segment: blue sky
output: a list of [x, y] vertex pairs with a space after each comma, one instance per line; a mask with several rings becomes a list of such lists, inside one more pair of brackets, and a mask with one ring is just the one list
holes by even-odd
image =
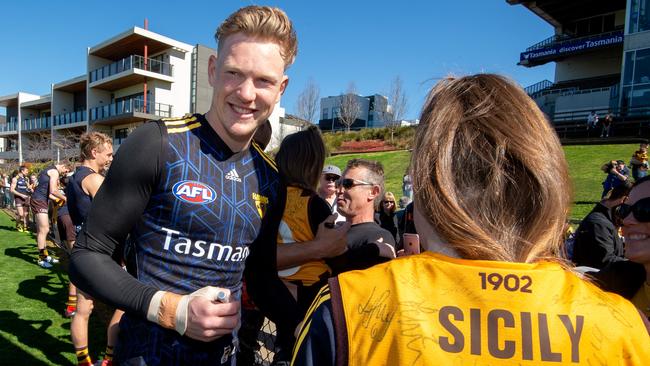
[[[392, 79], [397, 75], [403, 79], [409, 102], [407, 118], [416, 118], [427, 91], [437, 79], [450, 74], [459, 75], [480, 72], [494, 72], [510, 76], [524, 87], [545, 79], [553, 80], [554, 63], [532, 68], [517, 66], [519, 55], [527, 47], [552, 35], [552, 27], [522, 6], [511, 6], [504, 0], [428, 1], [329, 1], [271, 1], [257, 4], [278, 6], [284, 9], [293, 21], [299, 38], [299, 52], [295, 63], [288, 71], [290, 83], [281, 103], [289, 113], [294, 112], [297, 96], [311, 78], [320, 87], [321, 97], [340, 94], [353, 81], [360, 95], [387, 94]], [[239, 7], [249, 5], [251, 1], [108, 1], [51, 0], [47, 1], [24, 0], [4, 2], [0, 38], [3, 42], [0, 57], [0, 96], [22, 91], [37, 94], [48, 94], [51, 84], [84, 74], [86, 49], [134, 26], [143, 26], [144, 18], [148, 18], [150, 30], [186, 43], [215, 46], [213, 35], [218, 24]]]

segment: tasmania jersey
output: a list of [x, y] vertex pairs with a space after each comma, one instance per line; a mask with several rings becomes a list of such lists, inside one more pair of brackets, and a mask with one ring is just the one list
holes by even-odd
[[[395, 260], [364, 271], [352, 271], [330, 280], [330, 288], [324, 288], [313, 304], [300, 335], [294, 358], [294, 364], [417, 365], [645, 365], [650, 359], [650, 339], [638, 311], [627, 301], [616, 295], [606, 293], [553, 263], [528, 264], [454, 259], [428, 252], [420, 255]], [[322, 329], [323, 319], [333, 319], [333, 340], [323, 342], [323, 335], [316, 335]], [[321, 355], [312, 348], [327, 350], [328, 345], [335, 345], [335, 354]]]
[[152, 192], [148, 203], [129, 239], [135, 251], [136, 261], [136, 275], [139, 280], [160, 289], [181, 293], [189, 293], [209, 285], [228, 288], [238, 295], [245, 262], [249, 252], [249, 244], [253, 242], [259, 233], [262, 218], [269, 202], [277, 193], [279, 181], [275, 165], [255, 144], [249, 149], [233, 154], [209, 125], [202, 115], [194, 115], [186, 118], [158, 121], [163, 127], [163, 156], [158, 183]]

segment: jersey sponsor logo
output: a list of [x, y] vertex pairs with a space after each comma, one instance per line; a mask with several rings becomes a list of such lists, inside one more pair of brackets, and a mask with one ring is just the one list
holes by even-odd
[[172, 194], [178, 199], [185, 202], [193, 204], [206, 204], [212, 202], [216, 199], [216, 192], [209, 186], [203, 183], [196, 181], [186, 180], [176, 183], [172, 188]]
[[163, 250], [170, 251], [184, 255], [190, 255], [194, 257], [204, 258], [210, 260], [215, 259], [221, 261], [240, 262], [245, 260], [249, 254], [249, 250], [247, 246], [234, 247], [227, 244], [211, 243], [201, 240], [194, 241], [190, 238], [181, 236], [179, 231], [174, 230], [163, 227], [161, 229], [166, 232], [166, 236]]
[[232, 181], [240, 182], [242, 181], [234, 167], [232, 170], [231, 170], [227, 173], [225, 178], [229, 180], [234, 180]]
[[252, 193], [252, 197], [255, 203], [255, 205], [261, 218], [263, 218], [267, 208], [269, 201], [268, 197], [261, 195], [257, 193]]

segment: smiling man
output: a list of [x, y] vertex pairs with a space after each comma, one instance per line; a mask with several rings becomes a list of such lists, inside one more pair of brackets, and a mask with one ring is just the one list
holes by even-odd
[[[250, 5], [235, 12], [219, 27], [215, 35], [218, 45], [217, 54], [210, 57], [208, 67], [209, 82], [214, 91], [210, 110], [206, 113], [148, 123], [135, 130], [120, 148], [106, 179], [96, 196], [73, 253], [71, 275], [76, 285], [92, 295], [126, 311], [120, 325], [120, 338], [115, 349], [115, 363], [158, 365], [218, 365], [232, 363], [237, 342], [236, 331], [239, 322], [242, 276], [246, 265], [255, 271], [254, 277], [265, 283], [256, 297], [279, 303], [273, 308], [291, 312], [293, 308], [280, 302], [291, 296], [277, 277], [275, 266], [275, 243], [262, 243], [263, 239], [277, 236], [265, 230], [278, 230], [268, 223], [281, 215], [274, 210], [279, 190], [279, 177], [273, 161], [251, 140], [258, 127], [266, 122], [287, 86], [286, 68], [293, 62], [297, 49], [297, 40], [291, 22], [281, 9]], [[129, 250], [126, 256], [129, 275], [114, 260], [121, 257], [123, 246]]]

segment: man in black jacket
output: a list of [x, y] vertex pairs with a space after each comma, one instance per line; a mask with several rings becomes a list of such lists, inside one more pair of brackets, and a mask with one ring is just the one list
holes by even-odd
[[610, 191], [600, 203], [598, 203], [581, 223], [576, 232], [573, 254], [573, 262], [578, 266], [586, 266], [594, 268], [601, 269], [613, 262], [624, 261], [624, 248], [622, 239], [619, 235], [618, 228], [613, 220], [612, 209], [617, 205], [621, 204], [629, 191], [629, 185], [625, 184], [609, 190]]

